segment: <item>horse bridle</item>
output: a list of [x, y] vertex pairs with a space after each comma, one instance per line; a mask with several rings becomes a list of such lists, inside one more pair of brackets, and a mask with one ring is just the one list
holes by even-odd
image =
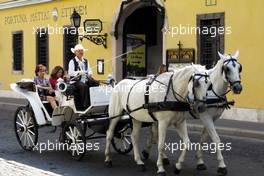
[[232, 87], [234, 84], [239, 83], [240, 85], [241, 81], [242, 80], [237, 80], [232, 82], [232, 81], [229, 80], [227, 72], [227, 67], [226, 67], [231, 61], [232, 63], [232, 64], [235, 68], [235, 64], [236, 62], [239, 66], [239, 72], [242, 72], [242, 65], [234, 58], [230, 55], [230, 59], [224, 61], [222, 68], [222, 74], [225, 73], [225, 77], [227, 81], [230, 85]]
[[[189, 81], [189, 82], [192, 81], [193, 83], [192, 90], [193, 96], [194, 98], [192, 103], [189, 97], [189, 95], [187, 98], [188, 102], [193, 104], [193, 102], [197, 101], [198, 102], [206, 103], [206, 100], [201, 100], [196, 97], [196, 94], [195, 87], [198, 87], [200, 83], [199, 82], [200, 79], [204, 77], [205, 79], [205, 83], [208, 83], [210, 77], [209, 76], [207, 73], [203, 74], [199, 73], [196, 73], [192, 75]], [[207, 89], [212, 89], [212, 83], [209, 88]]]
[[[222, 75], [225, 72], [225, 77], [226, 81], [230, 84], [231, 88], [234, 84], [239, 83], [240, 85], [241, 81], [242, 80], [239, 80], [231, 82], [228, 77], [227, 75], [229, 74], [226, 73], [227, 71], [227, 67], [226, 67], [231, 61], [232, 63], [232, 64], [234, 67], [236, 62], [240, 67], [239, 70], [239, 72], [242, 72], [242, 65], [236, 60], [238, 59], [233, 58], [230, 54], [230, 59], [225, 60], [223, 63], [222, 70]], [[225, 97], [231, 90], [232, 89], [227, 90], [224, 94], [220, 95], [217, 94], [213, 89], [212, 87], [212, 92], [220, 99], [225, 100], [223, 101], [227, 101], [226, 97]]]

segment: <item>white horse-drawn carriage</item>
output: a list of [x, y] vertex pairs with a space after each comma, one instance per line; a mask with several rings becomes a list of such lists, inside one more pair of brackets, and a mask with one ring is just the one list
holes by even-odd
[[[167, 129], [173, 125], [186, 146], [191, 145], [190, 140], [188, 135], [186, 119], [190, 116], [190, 112], [202, 121], [204, 128], [199, 146], [210, 136], [214, 143], [220, 144], [220, 139], [214, 127], [214, 121], [220, 117], [226, 107], [230, 105], [225, 95], [231, 90], [236, 94], [240, 94], [242, 90], [241, 79], [240, 74], [242, 70], [242, 66], [238, 61], [239, 51], [233, 56], [219, 53], [220, 59], [213, 69], [207, 70], [203, 67], [199, 65], [188, 66], [182, 69], [176, 70], [172, 73], [168, 72], [157, 76], [153, 78], [138, 80], [130, 80], [126, 79], [121, 81], [114, 87], [110, 84], [103, 87], [94, 87], [90, 88], [90, 99], [91, 105], [84, 111], [78, 111], [75, 106], [74, 99], [71, 88], [74, 84], [58, 81], [56, 95], [59, 106], [51, 113], [48, 102], [42, 102], [37, 92], [35, 84], [31, 81], [21, 81], [10, 85], [12, 89], [26, 98], [29, 103], [27, 106], [19, 107], [15, 115], [15, 130], [18, 141], [22, 148], [26, 150], [32, 150], [37, 143], [38, 139], [38, 128], [47, 125], [58, 126], [62, 127], [61, 137], [60, 141], [67, 144], [77, 146], [72, 148], [71, 153], [72, 157], [76, 159], [81, 159], [85, 152], [80, 152], [78, 146], [85, 143], [87, 139], [92, 139], [106, 137], [105, 158], [105, 164], [112, 167], [112, 159], [110, 153], [110, 143], [118, 153], [125, 154], [131, 151], [133, 144], [134, 152], [134, 158], [137, 165], [144, 169], [144, 163], [141, 158], [138, 146], [139, 140], [139, 133], [142, 123], [154, 123], [152, 133], [148, 140], [147, 149], [143, 152], [143, 156], [147, 159], [153, 141], [158, 140], [158, 156], [157, 165], [158, 169], [157, 173], [161, 176], [166, 175], [164, 164], [167, 159], [164, 149]], [[218, 174], [223, 176], [227, 174], [227, 170], [221, 150], [217, 148]], [[175, 166], [175, 173], [179, 175], [188, 149], [188, 147], [184, 147]], [[206, 170], [201, 150], [197, 150], [197, 170]], [[90, 135], [86, 136], [87, 127], [93, 131]], [[92, 136], [96, 133], [104, 134], [101, 136]]]
[[[73, 79], [67, 83], [62, 80], [59, 80], [56, 91], [55, 91], [58, 107], [53, 111], [48, 101], [42, 101], [38, 93], [37, 87], [33, 81], [24, 79], [16, 83], [11, 83], [11, 89], [26, 98], [29, 103], [25, 106], [18, 107], [15, 114], [15, 119], [14, 126], [17, 139], [21, 147], [26, 150], [33, 150], [38, 142], [38, 129], [45, 126], [58, 126], [62, 127], [61, 133], [59, 141], [70, 146], [76, 146], [74, 147], [69, 147], [71, 156], [75, 159], [78, 160], [84, 156], [86, 147], [85, 148], [86, 140], [92, 139], [104, 138], [109, 125], [108, 110], [109, 100], [112, 88], [112, 84], [105, 84], [104, 86], [90, 87], [90, 105], [85, 111], [78, 111], [75, 106], [73, 93], [74, 79]], [[131, 121], [128, 115], [123, 115], [118, 127], [115, 131], [115, 136], [112, 143], [113, 148], [120, 154], [126, 154], [132, 150], [132, 145], [130, 137], [131, 131]], [[87, 132], [87, 128], [89, 128], [89, 132]]]

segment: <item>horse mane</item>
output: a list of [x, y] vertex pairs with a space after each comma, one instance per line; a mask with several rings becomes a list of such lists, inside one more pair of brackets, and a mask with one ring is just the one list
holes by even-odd
[[191, 65], [175, 70], [174, 71], [173, 79], [174, 85], [174, 90], [179, 94], [184, 97], [188, 96], [187, 95], [188, 89], [187, 89], [189, 81], [194, 72], [196, 71], [198, 72], [202, 70], [205, 70], [205, 67], [200, 65]]
[[220, 75], [222, 74], [218, 73], [222, 71], [222, 68], [224, 61], [223, 59], [219, 59], [217, 63], [213, 68], [208, 70], [208, 72], [212, 81], [214, 80], [216, 76]]

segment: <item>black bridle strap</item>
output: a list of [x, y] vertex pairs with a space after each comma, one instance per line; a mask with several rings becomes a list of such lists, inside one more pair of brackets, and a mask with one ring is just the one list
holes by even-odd
[[215, 92], [213, 88], [212, 87], [212, 91], [217, 98], [218, 96], [218, 98], [227, 102], [226, 96], [231, 90], [232, 89], [227, 90], [224, 94], [220, 95], [219, 95]]
[[[197, 73], [193, 75], [189, 81], [191, 81], [192, 78], [193, 83], [196, 79], [197, 80], [199, 81], [203, 76], [205, 78], [205, 82], [207, 83], [209, 78], [209, 75], [207, 73], [203, 74], [199, 73]], [[197, 99], [195, 92], [195, 90], [194, 85], [192, 88], [194, 97], [194, 101], [197, 101], [205, 103], [207, 101], [203, 100]], [[196, 77], [199, 76], [199, 78], [197, 79], [194, 78]], [[189, 98], [188, 99], [189, 101]]]
[[225, 60], [224, 63], [228, 62], [226, 63], [228, 64], [230, 62], [234, 63], [233, 64], [238, 61], [236, 60], [238, 59], [233, 58], [230, 54], [230, 59]]
[[[205, 81], [207, 84], [209, 76], [207, 73], [203, 74], [199, 73], [196, 73], [193, 75], [194, 76], [190, 78], [190, 81], [193, 77], [194, 80], [199, 80], [203, 77], [205, 77]], [[196, 77], [199, 76], [199, 78], [197, 79], [194, 78]]]
[[[238, 59], [233, 58], [230, 54], [230, 59], [225, 60], [223, 63], [224, 66], [226, 62], [226, 65], [228, 65], [231, 61], [234, 67], [235, 63], [237, 63], [241, 66], [240, 62], [239, 64], [237, 60]], [[225, 75], [226, 79], [230, 85], [231, 86], [232, 86], [237, 83], [241, 83], [241, 81], [239, 80], [233, 82], [229, 81], [228, 77], [226, 76], [228, 75]]]
[[240, 85], [241, 81], [240, 80], [232, 82], [228, 80], [228, 81], [231, 87], [232, 86], [235, 84], [239, 83]]
[[[218, 95], [214, 90], [212, 86], [212, 92], [213, 92], [215, 96], [224, 101], [227, 103], [228, 102], [226, 96], [231, 90], [232, 89], [228, 89], [224, 94], [220, 95]], [[223, 66], [226, 62], [227, 63], [226, 65], [230, 63], [231, 61], [233, 65], [236, 61], [238, 63], [236, 59], [235, 59], [230, 55], [231, 58], [229, 59], [224, 61], [223, 64]], [[230, 85], [231, 86], [232, 86], [237, 83], [241, 83], [241, 81], [235, 81], [233, 82], [229, 81], [228, 77], [226, 75], [226, 79]]]

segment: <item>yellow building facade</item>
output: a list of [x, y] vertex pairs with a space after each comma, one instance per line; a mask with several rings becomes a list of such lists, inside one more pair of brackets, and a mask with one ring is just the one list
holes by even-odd
[[[243, 0], [239, 1], [231, 0], [127, 0], [54, 0], [16, 1], [0, 0], [0, 89], [4, 91], [9, 90], [9, 84], [23, 78], [34, 78], [34, 70], [39, 58], [43, 58], [39, 54], [42, 45], [37, 43], [42, 41], [37, 39], [37, 29], [57, 29], [71, 25], [70, 18], [74, 8], [81, 16], [81, 26], [85, 20], [98, 20], [102, 22], [102, 30], [99, 35], [107, 34], [106, 48], [102, 45], [98, 45], [85, 38], [81, 42], [88, 50], [84, 55], [89, 59], [95, 78], [101, 80], [106, 80], [109, 73], [119, 80], [126, 76], [139, 65], [134, 61], [130, 63], [131, 68], [126, 67], [129, 60], [124, 61], [126, 56], [115, 57], [129, 51], [129, 41], [145, 42], [144, 52], [142, 57], [147, 59], [141, 76], [155, 72], [160, 64], [168, 64], [168, 50], [175, 51], [180, 47], [177, 43], [181, 42], [182, 50], [193, 51], [192, 58], [196, 63], [212, 64], [216, 63], [209, 58], [217, 58], [216, 51], [219, 50], [228, 54], [234, 54], [236, 50], [240, 51], [239, 61], [243, 66], [242, 79], [243, 91], [241, 95], [237, 96], [230, 95], [230, 99], [236, 99], [236, 108], [245, 110], [236, 112], [250, 112], [255, 109], [255, 121], [264, 121], [263, 115], [264, 105], [264, 86], [262, 53], [264, 37], [263, 27], [264, 11], [263, 13], [264, 1], [260, 0]], [[65, 35], [61, 32], [50, 31], [46, 39], [48, 44], [45, 49], [49, 73], [54, 66], [59, 65], [65, 66], [65, 46]], [[212, 38], [203, 38], [191, 29], [202, 26], [224, 26], [225, 34]], [[21, 69], [14, 71], [14, 46], [14, 34], [18, 32], [22, 33], [22, 49]], [[98, 73], [97, 66], [98, 60], [104, 60], [103, 73]], [[128, 40], [141, 33], [145, 35], [141, 40]], [[210, 60], [202, 60], [206, 57]], [[208, 51], [207, 55], [203, 54]]]

